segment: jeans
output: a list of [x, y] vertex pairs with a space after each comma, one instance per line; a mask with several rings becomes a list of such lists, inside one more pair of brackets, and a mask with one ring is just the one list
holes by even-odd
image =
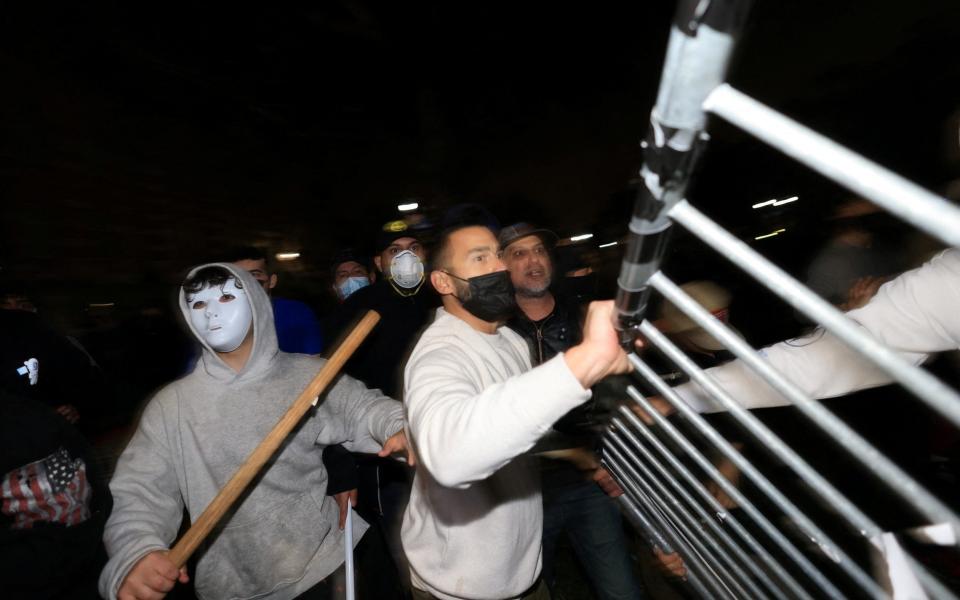
[[560, 534], [566, 533], [578, 559], [588, 576], [595, 594], [598, 600], [637, 600], [643, 597], [642, 589], [634, 573], [634, 567], [623, 530], [621, 514], [615, 501], [609, 497], [593, 481], [578, 481], [559, 486], [547, 486], [544, 491], [543, 577], [555, 597], [556, 580], [556, 552]]

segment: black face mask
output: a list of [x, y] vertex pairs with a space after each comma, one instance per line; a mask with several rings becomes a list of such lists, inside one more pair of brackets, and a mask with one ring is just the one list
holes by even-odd
[[489, 274], [464, 279], [450, 273], [446, 273], [454, 278], [469, 284], [469, 288], [465, 297], [456, 296], [460, 301], [461, 305], [472, 315], [486, 322], [497, 322], [504, 321], [516, 311], [515, 291], [508, 271], [497, 271]]

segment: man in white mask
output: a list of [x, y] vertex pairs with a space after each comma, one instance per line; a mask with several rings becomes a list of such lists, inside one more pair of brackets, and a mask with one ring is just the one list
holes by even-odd
[[[426, 253], [419, 231], [412, 230], [402, 221], [393, 221], [383, 226], [377, 236], [372, 261], [377, 271], [377, 281], [353, 293], [329, 319], [329, 328], [324, 332], [327, 339], [335, 340], [348, 330], [351, 323], [372, 308], [382, 315], [381, 321], [365, 343], [345, 366], [345, 372], [374, 388], [378, 388], [388, 395], [400, 393], [403, 362], [439, 301], [424, 273]], [[375, 597], [388, 599], [395, 596], [389, 578], [394, 574], [405, 583], [409, 572], [399, 544], [399, 528], [412, 476], [402, 464], [395, 461], [373, 461], [357, 456], [357, 472], [359, 483], [359, 512], [365, 518], [374, 520], [390, 549], [394, 564], [385, 566], [378, 572], [384, 576], [382, 592]], [[331, 490], [338, 491], [350, 489], [350, 483], [331, 480]], [[353, 471], [327, 461], [330, 472]], [[328, 461], [329, 451], [324, 456]]]
[[[161, 598], [179, 582], [187, 582], [186, 569], [177, 569], [165, 554], [177, 535], [184, 509], [196, 520], [236, 469], [265, 436], [321, 368], [325, 359], [279, 351], [270, 298], [249, 272], [229, 263], [217, 263], [195, 268], [181, 287], [180, 304], [184, 319], [204, 351], [192, 373], [162, 388], [145, 407], [136, 432], [119, 460], [111, 484], [114, 506], [103, 536], [109, 560], [100, 577], [99, 588], [103, 598]], [[387, 454], [405, 445], [402, 435], [403, 413], [399, 403], [343, 375], [303, 422], [217, 530], [199, 557], [194, 578], [199, 598], [292, 598], [304, 592], [322, 594], [344, 558], [344, 534], [337, 526], [338, 508], [325, 494], [328, 475], [318, 459], [323, 446], [343, 444], [353, 451]], [[358, 521], [356, 527], [362, 536], [367, 524]]]

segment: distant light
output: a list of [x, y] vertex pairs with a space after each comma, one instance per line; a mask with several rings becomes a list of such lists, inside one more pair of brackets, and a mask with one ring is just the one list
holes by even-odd
[[779, 235], [779, 234], [784, 232], [787, 230], [783, 229], [779, 229], [771, 233], [755, 237], [754, 239], [759, 240], [768, 238]]
[[286, 261], [295, 260], [300, 257], [300, 252], [291, 252], [289, 253], [277, 253], [275, 256], [277, 260], [282, 261]]
[[419, 204], [415, 202], [411, 203], [397, 205], [397, 209], [402, 212], [417, 210], [419, 206]]
[[611, 242], [599, 245], [598, 248], [605, 248], [617, 245], [619, 243], [616, 241], [612, 241], [614, 242]]
[[592, 238], [594, 234], [590, 233], [585, 233], [587, 234], [582, 234], [570, 237], [570, 241], [574, 242], [581, 241]]
[[779, 206], [797, 201], [800, 198], [797, 196], [793, 196], [782, 200], [773, 199], [752, 205], [752, 209], [757, 209], [762, 208], [768, 206]]
[[109, 302], [105, 303], [90, 303], [88, 306], [92, 308], [105, 308], [114, 307], [116, 303], [112, 302]]

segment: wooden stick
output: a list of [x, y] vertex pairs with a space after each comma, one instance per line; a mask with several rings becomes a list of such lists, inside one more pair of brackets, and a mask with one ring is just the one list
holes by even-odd
[[371, 309], [353, 329], [315, 377], [263, 440], [254, 450], [170, 552], [168, 557], [179, 568], [186, 562], [279, 447], [317, 398], [337, 375], [342, 367], [380, 319], [380, 315]]

